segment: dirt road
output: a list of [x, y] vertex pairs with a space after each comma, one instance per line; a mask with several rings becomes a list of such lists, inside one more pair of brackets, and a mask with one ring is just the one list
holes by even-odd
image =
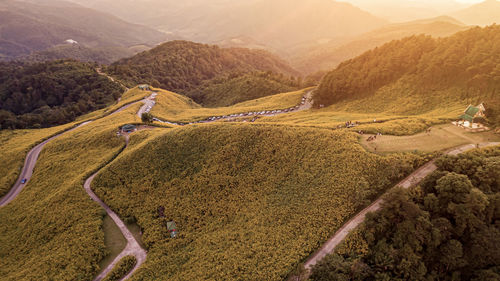
[[[311, 268], [324, 258], [327, 255], [333, 253], [334, 249], [346, 238], [348, 234], [362, 223], [365, 219], [367, 214], [379, 210], [383, 200], [379, 199], [363, 210], [350, 220], [335, 233], [318, 251], [305, 262], [304, 266], [306, 270], [310, 272]], [[397, 185], [396, 187], [408, 188], [419, 183], [427, 176], [437, 169], [433, 160], [417, 170]], [[478, 147], [474, 144], [470, 144], [459, 147], [447, 152], [448, 155], [457, 155]], [[484, 143], [479, 146], [484, 147], [500, 145], [500, 143]]]
[[99, 281], [105, 278], [107, 275], [123, 257], [128, 256], [133, 256], [137, 259], [137, 263], [132, 271], [125, 277], [121, 280], [126, 280], [145, 262], [147, 254], [145, 250], [143, 249], [130, 231], [116, 213], [109, 208], [91, 189], [91, 184], [98, 172], [97, 172], [85, 181], [84, 187], [89, 196], [102, 207], [113, 220], [121, 231], [127, 242], [125, 249], [93, 280], [95, 281]]

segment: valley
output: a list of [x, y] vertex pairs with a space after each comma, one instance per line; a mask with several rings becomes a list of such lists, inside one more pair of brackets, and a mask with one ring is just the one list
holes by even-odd
[[6, 0], [0, 6], [0, 281], [48, 280], [75, 281], [223, 280], [318, 281], [341, 280], [500, 280], [500, 269], [500, 157], [500, 26], [494, 24], [500, 1], [490, 0], [483, 2], [366, 0], [268, 0], [161, 1], [157, 0]]

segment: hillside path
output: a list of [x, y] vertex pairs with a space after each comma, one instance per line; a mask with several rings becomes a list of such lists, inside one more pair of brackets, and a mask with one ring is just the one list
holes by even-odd
[[[326, 256], [333, 253], [336, 247], [346, 238], [348, 234], [361, 224], [365, 219], [367, 214], [371, 212], [375, 212], [380, 209], [383, 200], [381, 197], [356, 215], [339, 229], [322, 247], [305, 262], [304, 266], [309, 275], [313, 266], [323, 259]], [[437, 169], [434, 160], [421, 167], [405, 179], [395, 186], [398, 187], [402, 187], [406, 189], [416, 185], [422, 181], [427, 176]], [[468, 144], [454, 149], [446, 153], [449, 155], [457, 155], [473, 149], [477, 147], [475, 144]], [[485, 143], [478, 145], [481, 147], [486, 147], [500, 145], [497, 141], [492, 143]]]
[[[137, 262], [134, 268], [124, 277], [120, 280], [125, 280], [129, 278], [146, 260], [147, 255], [146, 250], [142, 248], [137, 240], [117, 214], [96, 195], [91, 188], [91, 184], [96, 176], [100, 170], [99, 170], [90, 177], [85, 181], [84, 188], [91, 198], [101, 206], [112, 219], [121, 231], [127, 242], [125, 249], [93, 280], [95, 281], [99, 281], [105, 278], [111, 271], [121, 259], [127, 256], [133, 256], [136, 258]], [[127, 134], [126, 139], [126, 147], [128, 144], [129, 136]]]
[[[127, 241], [126, 247], [93, 281], [99, 281], [106, 277], [106, 276], [123, 257], [130, 255], [136, 257], [137, 263], [133, 269], [124, 277], [120, 280], [127, 280], [136, 272], [145, 261], [147, 256], [146, 250], [141, 247], [139, 243], [117, 214], [96, 195], [91, 188], [91, 183], [100, 171], [99, 170], [87, 179], [84, 184], [84, 189], [92, 199], [100, 205], [113, 220], [120, 230]], [[17, 181], [8, 193], [0, 201], [0, 207], [7, 205], [16, 198], [27, 184], [31, 178], [39, 156], [43, 148], [51, 141], [63, 135], [95, 121], [96, 120], [89, 120], [69, 130], [53, 136], [34, 147], [27, 155], [25, 161], [22, 171]], [[116, 114], [138, 103], [144, 104], [137, 113], [137, 116], [141, 117], [142, 113], [150, 111], [155, 104], [154, 99], [157, 93], [152, 92], [151, 96], [139, 101], [125, 105], [108, 115], [109, 116]], [[301, 104], [297, 106], [292, 110], [286, 111], [277, 110], [270, 114], [261, 114], [257, 112], [251, 113], [255, 115], [272, 116], [280, 114], [289, 113], [300, 110], [305, 110], [312, 107], [312, 100], [311, 102], [312, 91], [309, 91], [303, 98]], [[199, 123], [215, 122], [221, 119], [205, 121]], [[126, 134], [126, 147], [128, 146], [129, 136]], [[24, 184], [20, 183], [23, 179], [27, 179]], [[98, 71], [99, 74], [106, 75], [99, 70]], [[107, 77], [113, 81], [113, 77]]]
[[[81, 124], [71, 129], [59, 134], [53, 136], [32, 148], [28, 153], [25, 159], [24, 165], [20, 174], [16, 182], [10, 190], [4, 197], [0, 199], [0, 207], [6, 206], [8, 204], [17, 197], [22, 190], [28, 183], [32, 175], [38, 158], [41, 152], [45, 145], [64, 134], [68, 133], [90, 123], [92, 121], [88, 121]], [[26, 182], [23, 185], [22, 180], [26, 178]]]

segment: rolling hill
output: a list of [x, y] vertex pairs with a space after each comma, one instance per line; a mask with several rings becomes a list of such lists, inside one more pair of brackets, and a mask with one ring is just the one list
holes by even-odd
[[59, 45], [70, 39], [76, 41], [83, 46], [91, 48], [100, 47], [120, 47], [127, 48], [144, 44], [152, 46], [168, 39], [165, 34], [150, 28], [126, 22], [111, 15], [77, 5], [72, 3], [53, 0], [38, 2], [7, 0], [0, 2], [0, 58], [7, 59], [30, 54], [31, 52], [43, 50]]
[[484, 28], [474, 28], [446, 38], [436, 39], [426, 36], [415, 36], [392, 42], [381, 47], [367, 52], [357, 58], [344, 62], [335, 70], [326, 75], [314, 96], [316, 106], [351, 102], [351, 107], [358, 111], [390, 110], [394, 113], [405, 114], [417, 114], [434, 110], [447, 103], [460, 104], [464, 107], [469, 103], [486, 103], [490, 120], [493, 124], [500, 124], [500, 105], [498, 93], [500, 86], [500, 25]]
[[467, 24], [483, 26], [490, 25], [495, 23], [500, 25], [500, 1], [494, 0], [486, 0], [486, 1], [456, 12], [451, 14], [454, 17], [462, 21]]
[[11, 62], [9, 63], [0, 63], [0, 129], [40, 128], [69, 123], [79, 116], [108, 106], [121, 96], [123, 90], [121, 86], [96, 72], [93, 65], [75, 61], [62, 60], [50, 62], [32, 64]]
[[[123, 156], [103, 171], [92, 186], [122, 216], [137, 219], [144, 231], [144, 242], [148, 250], [148, 258], [143, 268], [134, 276], [135, 280], [157, 280], [167, 276], [173, 280], [283, 280], [300, 261], [314, 251], [319, 240], [323, 240], [341, 222], [366, 198], [370, 197], [413, 168], [413, 163], [421, 161], [420, 157], [408, 154], [404, 155], [378, 156], [367, 152], [357, 145], [357, 135], [324, 129], [290, 128], [271, 126], [233, 125], [213, 125], [170, 130], [146, 143], [136, 139], [136, 150]], [[165, 206], [165, 218], [176, 220], [179, 232], [178, 239], [171, 239], [163, 225], [165, 220], [157, 215], [159, 206]]]
[[296, 68], [304, 73], [311, 73], [320, 70], [330, 70], [336, 67], [342, 62], [355, 57], [369, 50], [382, 45], [393, 40], [397, 40], [409, 36], [423, 34], [430, 35], [434, 37], [445, 37], [469, 28], [460, 22], [450, 17], [440, 17], [431, 19], [421, 20], [404, 23], [387, 25], [383, 27], [363, 34], [351, 40], [347, 43], [339, 45], [338, 43], [332, 44], [323, 44], [301, 52], [292, 58], [292, 65]]
[[[108, 73], [132, 85], [146, 83], [182, 94], [194, 93], [199, 87], [203, 87], [203, 83], [211, 83], [229, 81], [236, 76], [245, 73], [268, 71], [276, 73], [281, 73], [289, 77], [300, 74], [292, 68], [285, 62], [277, 57], [263, 50], [253, 50], [238, 48], [232, 48], [226, 49], [218, 47], [185, 41], [172, 41], [163, 44], [153, 49], [119, 61], [107, 68]], [[191, 94], [197, 97], [197, 101], [212, 100], [210, 104], [214, 105], [213, 97], [203, 97], [198, 94]], [[227, 104], [227, 101], [220, 100], [218, 104]], [[235, 100], [242, 101], [235, 92]], [[266, 92], [266, 94], [275, 94], [278, 92]], [[216, 95], [219, 91], [208, 93]], [[220, 79], [212, 82], [208, 82], [214, 79]], [[250, 95], [245, 99], [251, 99]]]
[[375, 15], [389, 20], [392, 22], [405, 22], [413, 20], [417, 20], [439, 16], [465, 8], [470, 4], [462, 3], [466, 1], [446, 0], [424, 0], [412, 1], [390, 0], [379, 0], [375, 1], [371, 0], [345, 0], [348, 2], [374, 14]]
[[231, 77], [211, 80], [204, 83], [196, 89], [185, 94], [196, 102], [206, 107], [220, 107], [233, 105], [245, 101], [257, 99], [263, 97], [270, 96], [274, 94], [290, 92], [297, 90], [302, 86], [300, 81], [292, 80], [288, 77], [285, 77], [267, 72], [256, 72], [252, 73], [244, 74]]

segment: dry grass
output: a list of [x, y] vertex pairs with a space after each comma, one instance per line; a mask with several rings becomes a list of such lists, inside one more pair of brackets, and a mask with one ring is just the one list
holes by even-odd
[[361, 143], [368, 151], [387, 152], [418, 151], [426, 152], [443, 151], [458, 146], [471, 143], [479, 143], [495, 141], [500, 141], [500, 135], [497, 135], [491, 132], [475, 133], [471, 133], [455, 126], [446, 124], [433, 127], [430, 133], [425, 132], [408, 136], [390, 136], [388, 135], [378, 136], [375, 141], [367, 142], [368, 137], [373, 135], [365, 135], [360, 138]]

